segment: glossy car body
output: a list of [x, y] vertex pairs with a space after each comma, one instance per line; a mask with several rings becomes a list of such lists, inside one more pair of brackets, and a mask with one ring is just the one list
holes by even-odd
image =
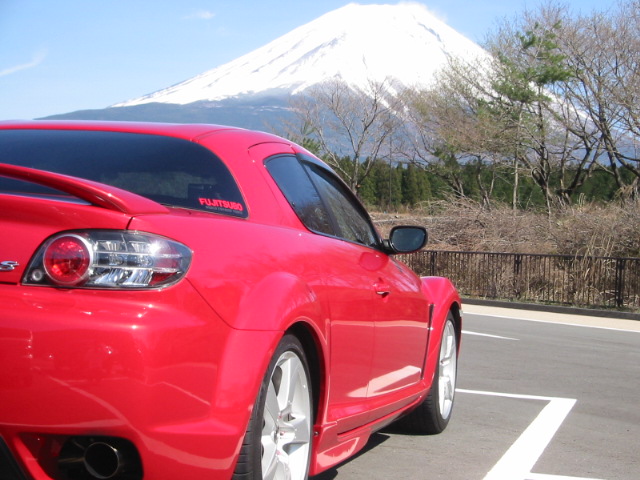
[[[392, 249], [377, 236], [372, 243], [321, 230], [314, 212], [304, 212], [291, 198], [310, 194], [287, 176], [300, 162], [336, 183], [329, 169], [299, 146], [273, 135], [220, 126], [73, 122], [0, 122], [0, 181], [0, 224], [0, 478], [46, 478], [231, 479], [260, 388], [273, 356], [285, 333], [298, 339], [305, 352], [313, 395], [313, 437], [308, 474], [314, 475], [350, 457], [365, 445], [369, 435], [421, 404], [429, 392], [438, 368], [441, 335], [447, 318], [452, 319], [458, 341], [461, 329], [460, 300], [452, 284], [443, 278], [419, 278], [392, 255]], [[172, 255], [184, 255], [185, 264], [160, 275], [148, 285], [119, 286], [109, 280], [66, 279], [62, 272], [59, 284], [42, 277], [53, 276], [57, 250], [47, 250], [58, 240], [71, 240], [80, 250], [89, 237], [115, 233], [132, 245], [154, 239], [170, 239]], [[179, 149], [220, 159], [237, 186], [225, 194], [171, 166], [188, 164]], [[86, 471], [83, 442], [125, 452], [138, 471]], [[186, 185], [178, 205], [160, 200], [168, 191], [156, 171]], [[71, 177], [63, 156], [67, 155], [83, 166]], [[137, 163], [158, 166], [138, 172]], [[139, 237], [122, 236], [122, 232], [142, 232]], [[120, 141], [127, 149], [110, 151]], [[114, 266], [111, 276], [124, 274]], [[329, 229], [336, 221], [325, 219]]]

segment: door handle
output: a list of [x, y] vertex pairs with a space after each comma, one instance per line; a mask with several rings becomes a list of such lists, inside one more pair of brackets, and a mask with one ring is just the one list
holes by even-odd
[[388, 296], [391, 292], [391, 288], [390, 287], [387, 283], [381, 282], [376, 282], [374, 285], [374, 289], [376, 294], [384, 298], [384, 297]]

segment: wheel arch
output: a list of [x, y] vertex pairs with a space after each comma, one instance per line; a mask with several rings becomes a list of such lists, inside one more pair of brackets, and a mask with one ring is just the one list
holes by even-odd
[[450, 312], [452, 313], [457, 340], [457, 347], [459, 353], [462, 330], [462, 318], [461, 299], [455, 287], [451, 281], [444, 277], [422, 277], [422, 291], [431, 306], [430, 332], [425, 363], [425, 379], [430, 389], [435, 371], [442, 333], [446, 320]]
[[310, 285], [298, 277], [289, 273], [279, 272], [270, 275], [257, 284], [247, 297], [250, 301], [245, 302], [236, 321], [236, 327], [248, 328], [249, 320], [258, 316], [263, 320], [258, 328], [282, 332], [270, 347], [273, 352], [281, 338], [291, 332], [302, 344], [308, 364], [311, 380], [314, 415], [314, 422], [322, 418], [327, 397], [326, 387], [327, 383], [326, 376], [329, 358], [328, 349], [328, 315], [323, 307], [323, 303]]
[[458, 301], [452, 303], [449, 309], [453, 316], [455, 329], [457, 338], [457, 348], [459, 352], [460, 347], [462, 336], [462, 310], [461, 303], [458, 299]]
[[421, 277], [422, 285], [422, 290], [430, 305], [433, 305], [432, 317], [433, 327], [441, 327], [450, 311], [452, 312], [455, 320], [457, 334], [460, 336], [462, 325], [462, 320], [461, 299], [455, 287], [451, 281], [444, 277]]
[[[288, 333], [292, 334], [301, 342], [306, 355], [311, 377], [315, 419], [322, 418], [323, 406], [326, 402], [326, 377], [328, 356], [328, 315], [321, 300], [312, 287], [299, 277], [288, 272], [274, 272], [261, 280], [245, 295], [233, 324], [234, 328], [283, 332], [273, 342], [269, 350], [273, 352], [281, 338]], [[262, 319], [259, 325], [255, 325], [255, 318]]]
[[290, 333], [296, 336], [303, 346], [307, 361], [312, 384], [312, 394], [314, 417], [314, 424], [321, 416], [321, 405], [324, 405], [324, 400], [326, 397], [326, 356], [317, 333], [310, 324], [304, 321], [298, 321], [289, 327], [285, 334]]
[[[299, 277], [287, 272], [273, 272], [254, 284], [250, 290], [244, 294], [239, 303], [237, 315], [228, 320], [232, 330], [245, 335], [258, 337], [257, 344], [239, 347], [243, 353], [242, 358], [250, 358], [252, 350], [256, 359], [255, 370], [260, 372], [246, 388], [246, 395], [255, 401], [259, 394], [263, 377], [282, 338], [289, 333], [293, 334], [301, 343], [307, 359], [311, 379], [314, 418], [321, 418], [323, 403], [326, 399], [324, 378], [328, 356], [327, 336], [328, 332], [328, 316], [319, 297], [311, 286]], [[251, 412], [247, 412], [245, 427], [248, 423]], [[228, 383], [233, 384], [234, 380], [230, 378]]]

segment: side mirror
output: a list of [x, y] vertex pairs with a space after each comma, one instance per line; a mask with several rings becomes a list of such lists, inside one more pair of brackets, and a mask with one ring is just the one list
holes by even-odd
[[422, 227], [414, 226], [397, 226], [392, 228], [390, 235], [388, 240], [384, 240], [384, 245], [387, 251], [392, 254], [399, 253], [412, 253], [421, 249], [426, 245], [428, 237], [426, 229]]

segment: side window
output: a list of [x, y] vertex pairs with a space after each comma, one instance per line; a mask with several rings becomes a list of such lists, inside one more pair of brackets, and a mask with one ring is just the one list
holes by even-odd
[[305, 163], [311, 177], [320, 192], [336, 221], [339, 231], [338, 236], [350, 241], [373, 247], [378, 246], [379, 238], [366, 213], [353, 195], [344, 184], [324, 169], [311, 163]]
[[278, 156], [267, 160], [266, 168], [302, 222], [309, 230], [330, 235], [335, 235], [326, 209], [315, 187], [304, 169], [295, 156]]

